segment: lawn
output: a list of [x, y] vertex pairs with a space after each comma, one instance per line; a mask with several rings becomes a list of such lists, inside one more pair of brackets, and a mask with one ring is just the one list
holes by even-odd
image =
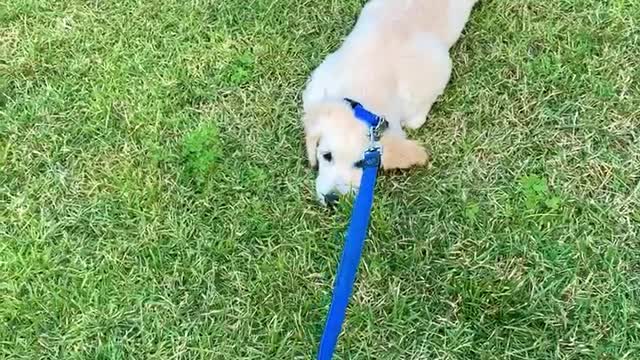
[[[309, 73], [348, 33], [364, 1], [228, 0], [10, 0], [0, 3], [0, 359], [309, 359], [314, 356], [331, 294], [331, 287], [350, 210], [349, 200], [331, 212], [314, 201], [314, 171], [305, 167], [300, 120], [300, 92]], [[640, 359], [640, 2], [633, 0], [482, 0], [454, 50], [455, 76], [424, 127], [411, 135], [425, 144], [434, 157], [429, 167], [386, 174], [379, 180], [370, 233], [338, 354], [343, 359]]]

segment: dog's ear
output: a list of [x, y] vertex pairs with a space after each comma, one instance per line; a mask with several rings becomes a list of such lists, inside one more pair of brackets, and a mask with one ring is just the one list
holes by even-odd
[[305, 139], [306, 151], [310, 167], [316, 168], [317, 164], [316, 152], [320, 138], [320, 134], [319, 127], [317, 123], [317, 118], [309, 114], [305, 114], [303, 120], [305, 135]]
[[405, 169], [414, 166], [424, 165], [428, 162], [429, 156], [424, 148], [414, 141], [409, 140], [396, 135], [384, 135], [380, 140], [383, 148], [382, 157], [382, 165], [384, 169]]

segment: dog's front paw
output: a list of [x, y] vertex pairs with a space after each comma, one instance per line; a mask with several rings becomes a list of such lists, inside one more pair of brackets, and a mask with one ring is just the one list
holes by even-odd
[[429, 159], [429, 155], [425, 148], [414, 141], [402, 138], [402, 137], [391, 135], [383, 136], [381, 140], [383, 150], [382, 155], [382, 165], [384, 169], [405, 169], [414, 166], [421, 166], [427, 164]]

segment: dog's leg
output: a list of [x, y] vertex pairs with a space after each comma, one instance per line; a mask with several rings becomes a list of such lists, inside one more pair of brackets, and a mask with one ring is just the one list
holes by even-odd
[[428, 101], [426, 105], [421, 106], [417, 109], [415, 111], [413, 115], [409, 116], [406, 120], [403, 125], [410, 129], [417, 129], [421, 127], [426, 121], [429, 113], [435, 100], [434, 98], [432, 101]]
[[405, 116], [404, 127], [411, 129], [418, 129], [425, 123], [432, 106], [443, 92], [449, 80], [451, 72], [451, 60], [446, 46], [430, 33], [418, 33], [409, 44], [413, 46], [405, 51], [412, 56], [406, 56], [410, 60], [406, 60], [402, 63], [403, 67], [399, 71], [402, 80], [401, 93], [405, 102], [403, 108]]
[[426, 121], [429, 110], [425, 111], [427, 112], [422, 112], [407, 119], [404, 124], [407, 128], [413, 129], [417, 129], [421, 127]]

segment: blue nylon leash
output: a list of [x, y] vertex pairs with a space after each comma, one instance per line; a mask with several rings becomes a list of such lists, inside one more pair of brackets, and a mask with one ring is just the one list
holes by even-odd
[[362, 164], [363, 170], [360, 183], [360, 187], [354, 204], [351, 218], [345, 238], [344, 248], [338, 266], [331, 303], [319, 347], [317, 360], [331, 360], [333, 356], [346, 314], [347, 307], [350, 299], [365, 241], [373, 203], [374, 191], [377, 175], [381, 160], [381, 153], [380, 148], [377, 144], [381, 133], [386, 125], [384, 118], [375, 115], [353, 100], [345, 99], [351, 106], [356, 117], [368, 124], [371, 146], [364, 154]]

